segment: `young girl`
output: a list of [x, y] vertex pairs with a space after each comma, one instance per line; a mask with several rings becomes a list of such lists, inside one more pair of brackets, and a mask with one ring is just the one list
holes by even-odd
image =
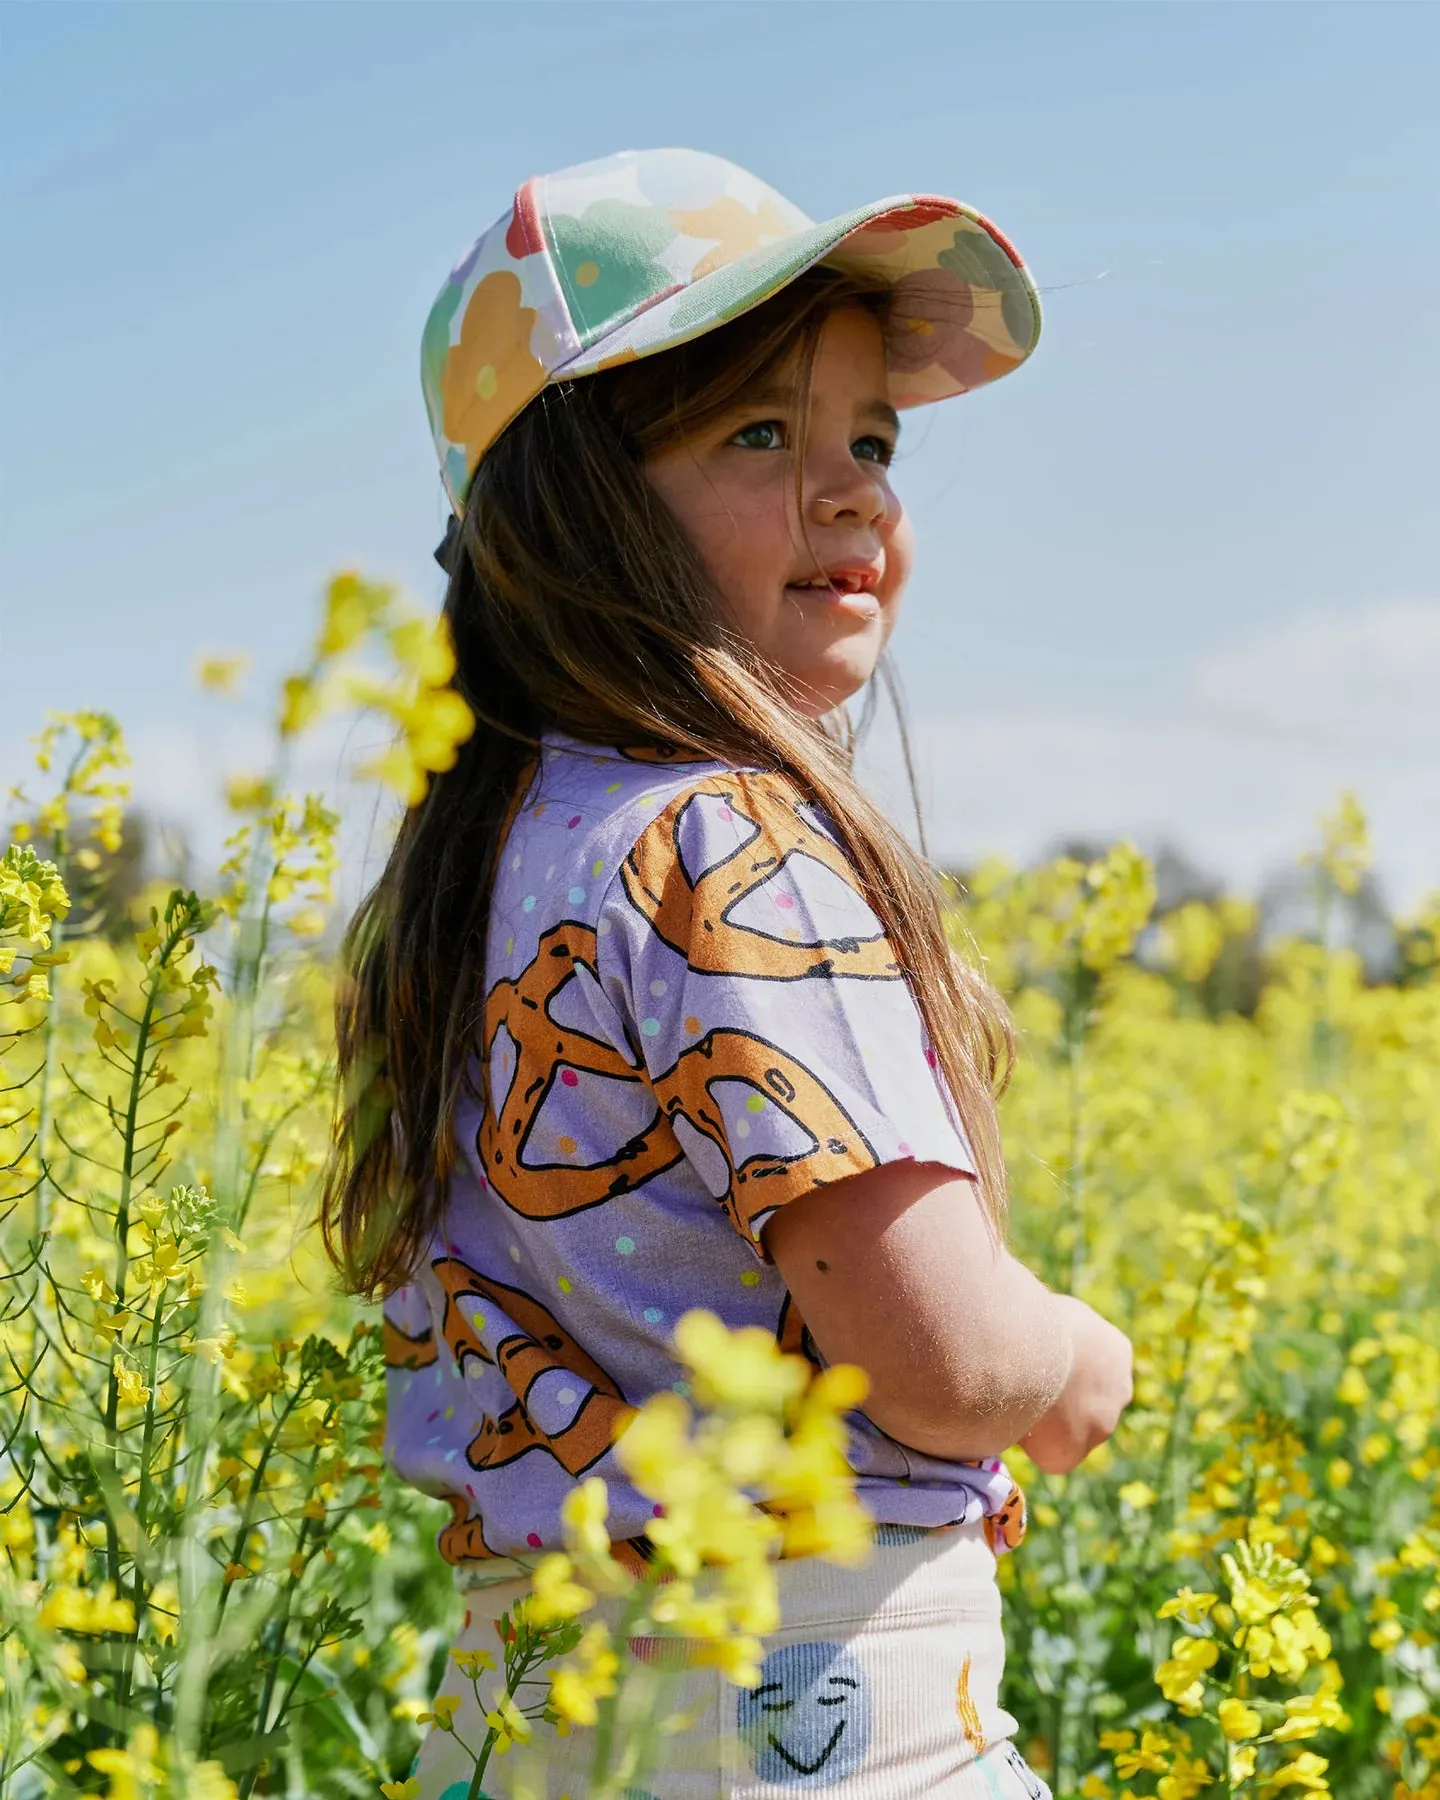
[[[680, 1374], [668, 1347], [676, 1318], [701, 1305], [820, 1361], [859, 1362], [872, 1384], [849, 1454], [879, 1538], [859, 1572], [801, 1560], [779, 1565], [783, 1615], [754, 1694], [696, 1675], [708, 1765], [659, 1772], [662, 1800], [834, 1791], [836, 1800], [1045, 1796], [997, 1699], [1004, 1655], [994, 1557], [1022, 1536], [1024, 1503], [998, 1456], [1017, 1439], [1046, 1470], [1068, 1470], [1112, 1430], [1129, 1396], [1129, 1344], [1080, 1302], [1051, 1294], [1002, 1248], [1004, 1173], [993, 1099], [1010, 1048], [1002, 1003], [948, 947], [933, 877], [853, 780], [845, 706], [876, 674], [911, 571], [912, 533], [890, 478], [902, 410], [994, 381], [1027, 358], [1039, 332], [1038, 300], [1023, 263], [989, 222], [947, 198], [887, 199], [818, 226], [749, 174], [712, 156], [674, 150], [627, 154], [531, 181], [452, 272], [423, 333], [422, 381], [454, 518], [442, 551], [460, 689], [480, 723], [455, 765], [411, 812], [349, 939], [354, 975], [339, 1017], [348, 1107], [325, 1206], [327, 1236], [356, 1291], [386, 1294], [390, 1458], [403, 1477], [452, 1505], [438, 1544], [468, 1596], [463, 1646], [484, 1647], [539, 1556], [561, 1544], [561, 1502], [590, 1473], [606, 1478], [617, 1547], [642, 1556], [649, 1508], [613, 1463], [616, 1420]], [[424, 1800], [468, 1791], [453, 1739], [432, 1732], [417, 1767]]]

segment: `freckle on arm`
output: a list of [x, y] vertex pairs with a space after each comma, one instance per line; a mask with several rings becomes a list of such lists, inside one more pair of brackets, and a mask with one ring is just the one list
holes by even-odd
[[829, 1264], [823, 1260], [817, 1259], [815, 1266], [821, 1272], [828, 1272]]

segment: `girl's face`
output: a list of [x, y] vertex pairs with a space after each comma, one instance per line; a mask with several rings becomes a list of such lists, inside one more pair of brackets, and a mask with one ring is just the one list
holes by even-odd
[[835, 310], [824, 323], [814, 357], [797, 501], [796, 445], [800, 438], [797, 356], [777, 368], [774, 378], [696, 436], [654, 454], [647, 462], [648, 479], [679, 520], [728, 606], [734, 623], [768, 661], [790, 678], [800, 710], [815, 717], [851, 698], [871, 676], [894, 625], [912, 559], [912, 530], [888, 479], [900, 427], [888, 397], [883, 337], [876, 318], [859, 306]]

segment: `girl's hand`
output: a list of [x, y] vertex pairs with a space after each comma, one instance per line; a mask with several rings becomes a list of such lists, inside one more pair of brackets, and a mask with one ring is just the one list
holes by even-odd
[[1077, 1467], [1096, 1446], [1111, 1436], [1133, 1395], [1133, 1350], [1129, 1338], [1085, 1303], [1071, 1296], [1053, 1294], [1050, 1299], [1069, 1331], [1073, 1349], [1070, 1373], [1057, 1400], [1018, 1442], [1043, 1473], [1064, 1474]]

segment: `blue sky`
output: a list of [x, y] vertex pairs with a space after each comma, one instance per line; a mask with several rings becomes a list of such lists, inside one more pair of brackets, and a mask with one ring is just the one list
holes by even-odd
[[429, 556], [445, 516], [418, 391], [418, 339], [427, 309], [453, 261], [529, 174], [629, 146], [685, 142], [744, 162], [819, 218], [893, 191], [953, 192], [991, 214], [1019, 247], [1046, 293], [1047, 333], [1032, 363], [995, 389], [910, 416], [898, 479], [917, 519], [921, 560], [897, 647], [922, 746], [934, 844], [947, 857], [1036, 853], [1065, 832], [1170, 838], [1243, 886], [1305, 843], [1315, 811], [1346, 781], [1373, 807], [1382, 868], [1399, 899], [1440, 883], [1440, 532], [1433, 422], [1440, 402], [1440, 117], [1433, 103], [1440, 9], [1410, 5], [829, 4], [348, 4], [74, 4], [7, 8], [0, 59], [0, 197], [7, 237], [3, 290], [0, 770], [12, 777], [47, 706], [108, 705], [129, 724], [146, 801], [191, 824], [211, 805], [218, 766], [253, 740], [254, 720], [222, 718], [189, 684], [198, 651], [248, 649], [263, 682], [300, 654], [326, 574], [355, 563], [435, 603], [441, 580]]

